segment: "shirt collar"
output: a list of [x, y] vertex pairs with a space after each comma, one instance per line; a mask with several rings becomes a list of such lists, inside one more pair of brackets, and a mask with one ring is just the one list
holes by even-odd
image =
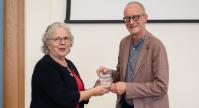
[[132, 45], [136, 47], [140, 45], [142, 42], [143, 44], [144, 38], [143, 36], [141, 39], [139, 39], [137, 43], [135, 43], [131, 42]]

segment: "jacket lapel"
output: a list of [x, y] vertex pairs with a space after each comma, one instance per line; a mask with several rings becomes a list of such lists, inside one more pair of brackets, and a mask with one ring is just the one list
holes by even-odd
[[124, 45], [124, 57], [123, 70], [123, 78], [122, 76], [123, 79], [121, 80], [124, 80], [126, 75], [126, 70], [128, 61], [130, 46], [131, 42], [131, 38], [130, 35]]
[[141, 67], [144, 62], [143, 60], [144, 60], [147, 54], [149, 47], [149, 41], [150, 43], [148, 33], [147, 31], [144, 37], [144, 43], [139, 53], [139, 54], [135, 68], [133, 78], [134, 80], [134, 76], [135, 78], [137, 71], [138, 73], [139, 68]]

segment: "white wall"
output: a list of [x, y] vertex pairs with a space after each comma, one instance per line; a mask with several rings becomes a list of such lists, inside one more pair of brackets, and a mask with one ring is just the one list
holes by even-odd
[[[199, 36], [199, 24], [189, 23], [191, 24], [148, 24], [147, 28], [163, 41], [167, 49], [169, 59], [170, 71], [170, 79], [169, 92], [170, 104], [171, 108], [197, 108], [199, 105], [198, 101], [199, 97], [199, 87], [198, 83], [199, 69], [197, 68], [199, 59]], [[70, 24], [72, 32], [75, 38], [75, 42], [71, 52], [67, 57], [73, 61], [77, 67], [82, 77], [86, 87], [88, 88], [92, 87], [96, 79], [98, 78], [95, 71], [100, 65], [105, 65], [115, 69], [117, 62], [118, 49], [119, 43], [121, 38], [128, 34], [123, 24]], [[29, 108], [31, 97], [31, 77], [35, 64], [43, 55], [40, 50], [41, 46], [41, 40], [42, 34], [45, 30], [48, 25], [55, 21], [64, 21], [65, 17], [65, 0], [25, 0], [25, 17], [26, 15], [25, 22], [25, 63], [25, 107]], [[92, 98], [86, 108], [114, 108], [115, 104], [116, 96], [111, 93], [105, 95], [101, 97], [96, 97]]]
[[[74, 20], [122, 20], [123, 16], [123, 10], [126, 4], [133, 0], [72, 0], [71, 3], [71, 19]], [[149, 19], [152, 20], [162, 20], [181, 19], [181, 20], [188, 19], [199, 19], [199, 14], [195, 14], [198, 13], [198, 7], [199, 1], [197, 0], [149, 0], [136, 0], [134, 1], [138, 1], [141, 3], [145, 6], [146, 12], [150, 14]], [[84, 14], [86, 11], [87, 15]], [[187, 8], [187, 7], [191, 7], [192, 8]]]

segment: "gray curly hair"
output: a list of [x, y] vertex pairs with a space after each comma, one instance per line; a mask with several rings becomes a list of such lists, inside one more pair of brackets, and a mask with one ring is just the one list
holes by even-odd
[[60, 27], [65, 29], [66, 31], [69, 35], [70, 39], [70, 44], [72, 48], [73, 42], [73, 38], [74, 38], [72, 34], [71, 33], [70, 29], [67, 25], [67, 24], [59, 22], [56, 22], [48, 26], [44, 34], [43, 35], [42, 40], [43, 44], [41, 48], [41, 49], [44, 54], [49, 54], [49, 50], [50, 51], [48, 47], [50, 43], [50, 39], [51, 39], [56, 28], [60, 28]]

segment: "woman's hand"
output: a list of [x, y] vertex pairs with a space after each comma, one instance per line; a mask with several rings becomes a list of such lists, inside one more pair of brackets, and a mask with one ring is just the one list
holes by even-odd
[[109, 92], [110, 91], [101, 85], [98, 86], [96, 86], [92, 88], [82, 91], [80, 91], [80, 97], [79, 102], [81, 102], [83, 100], [87, 100], [92, 96], [100, 96], [105, 94]]
[[93, 96], [100, 96], [105, 94], [109, 92], [110, 91], [101, 85], [98, 86], [97, 86], [93, 88], [92, 87]]
[[100, 80], [98, 80], [100, 79], [96, 80], [94, 87], [101, 85], [100, 84]]

